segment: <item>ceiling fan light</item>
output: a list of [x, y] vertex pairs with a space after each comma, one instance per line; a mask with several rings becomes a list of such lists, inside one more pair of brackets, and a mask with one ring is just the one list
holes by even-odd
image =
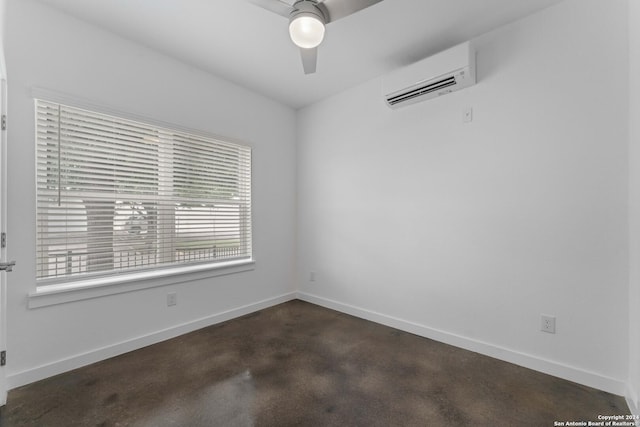
[[311, 13], [299, 13], [292, 18], [289, 27], [290, 36], [293, 42], [298, 46], [302, 48], [315, 48], [323, 41], [325, 30], [325, 26], [321, 19], [316, 15]]

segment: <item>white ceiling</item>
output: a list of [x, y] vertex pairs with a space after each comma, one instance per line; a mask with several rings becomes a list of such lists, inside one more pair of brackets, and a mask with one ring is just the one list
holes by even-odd
[[299, 52], [289, 39], [287, 19], [267, 11], [245, 0], [39, 0], [77, 17], [189, 64], [265, 95], [295, 108], [304, 106], [405, 65], [557, 3], [562, 0], [386, 0], [328, 25], [324, 41], [319, 49], [317, 74], [307, 75], [303, 73]]

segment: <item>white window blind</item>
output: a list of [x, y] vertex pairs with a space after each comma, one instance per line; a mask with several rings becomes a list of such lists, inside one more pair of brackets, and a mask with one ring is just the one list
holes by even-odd
[[137, 269], [145, 269], [189, 263], [211, 263], [251, 257], [251, 150], [244, 146], [36, 99], [37, 140], [37, 279], [66, 278], [70, 276], [105, 275]]

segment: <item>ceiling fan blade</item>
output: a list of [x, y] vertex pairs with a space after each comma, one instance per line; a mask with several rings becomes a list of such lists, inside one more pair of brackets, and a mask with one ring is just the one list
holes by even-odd
[[318, 5], [324, 9], [323, 12], [327, 12], [327, 23], [332, 22], [352, 14], [382, 1], [383, 0], [325, 0]]
[[311, 48], [307, 49], [303, 48], [300, 48], [301, 55], [304, 72], [306, 74], [312, 74], [316, 72], [317, 58], [317, 48]]
[[277, 14], [284, 17], [289, 18], [290, 14], [292, 10], [292, 6], [284, 1], [276, 0], [247, 0], [250, 2], [262, 8]]

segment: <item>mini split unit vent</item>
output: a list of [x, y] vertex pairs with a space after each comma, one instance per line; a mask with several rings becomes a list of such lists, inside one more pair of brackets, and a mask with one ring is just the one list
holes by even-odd
[[472, 48], [470, 43], [466, 42], [398, 70], [385, 77], [383, 83], [383, 92], [387, 105], [391, 108], [397, 108], [450, 93], [472, 85], [476, 83], [475, 70], [475, 52]]

